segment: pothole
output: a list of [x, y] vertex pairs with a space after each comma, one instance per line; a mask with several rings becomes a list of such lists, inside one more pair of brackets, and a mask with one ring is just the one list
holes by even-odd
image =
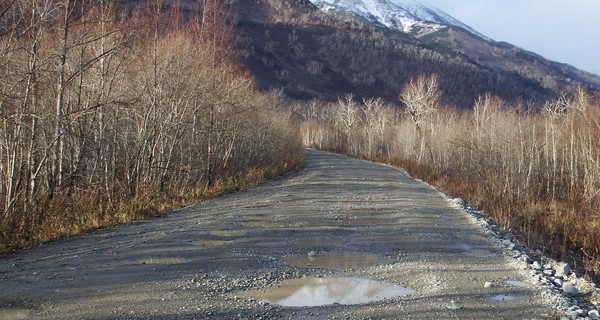
[[397, 297], [410, 295], [414, 293], [414, 290], [388, 283], [359, 278], [339, 277], [325, 277], [321, 278], [307, 278], [291, 279], [266, 290], [244, 292], [239, 295], [243, 298], [252, 298], [269, 303], [283, 306], [298, 307], [321, 306], [325, 305], [338, 304], [348, 305], [355, 304], [362, 304]]
[[169, 258], [150, 258], [142, 260], [141, 261], [142, 264], [155, 265], [171, 265], [182, 264], [186, 262], [186, 260], [181, 258], [176, 257], [173, 257]]
[[229, 237], [239, 237], [244, 236], [248, 233], [246, 231], [240, 230], [215, 230], [217, 231], [213, 231], [209, 232], [209, 234], [214, 236]]
[[205, 247], [218, 247], [228, 245], [233, 243], [235, 241], [227, 240], [202, 240], [192, 243], [196, 246]]
[[0, 320], [16, 320], [27, 319], [32, 315], [33, 311], [28, 309], [5, 308], [0, 308]]
[[288, 258], [284, 260], [286, 264], [299, 267], [314, 267], [326, 269], [335, 269], [339, 270], [364, 268], [382, 264], [390, 263], [392, 261], [388, 258], [382, 257], [374, 255], [362, 253], [323, 253], [317, 254], [312, 252], [306, 255]]
[[516, 300], [518, 297], [517, 295], [509, 294], [496, 294], [498, 295], [493, 295], [488, 297], [488, 301], [489, 300], [493, 302], [507, 302]]

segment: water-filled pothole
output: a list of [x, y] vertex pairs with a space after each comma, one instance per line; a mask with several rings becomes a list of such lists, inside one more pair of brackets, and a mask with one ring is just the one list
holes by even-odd
[[5, 308], [0, 308], [0, 320], [14, 320], [27, 319], [33, 314], [32, 310], [27, 309]]
[[498, 294], [489, 297], [488, 300], [495, 302], [505, 302], [512, 301], [518, 298], [518, 296], [517, 295], [509, 294]]
[[315, 254], [312, 252], [306, 255], [288, 258], [284, 260], [286, 264], [299, 267], [314, 267], [326, 269], [335, 269], [339, 270], [364, 268], [382, 264], [390, 263], [392, 261], [388, 258], [382, 257], [374, 255], [362, 253], [323, 253]]
[[322, 278], [308, 278], [290, 279], [276, 286], [263, 291], [252, 291], [240, 293], [240, 296], [244, 298], [253, 298], [273, 304], [298, 307], [309, 306], [319, 306], [335, 304], [341, 304], [346, 305], [367, 303], [380, 300], [413, 294], [414, 290], [388, 283], [359, 278], [333, 277], [326, 277]]

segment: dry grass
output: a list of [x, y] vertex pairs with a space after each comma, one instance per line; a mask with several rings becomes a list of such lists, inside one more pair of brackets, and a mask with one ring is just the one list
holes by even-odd
[[160, 193], [154, 188], [150, 188], [140, 191], [138, 195], [130, 199], [126, 198], [110, 203], [101, 195], [88, 192], [75, 193], [70, 195], [58, 195], [48, 201], [43, 210], [34, 214], [17, 216], [0, 224], [0, 254], [65, 237], [76, 236], [92, 230], [159, 216], [173, 209], [215, 198], [237, 191], [251, 188], [260, 183], [299, 168], [303, 165], [305, 159], [300, 159], [295, 162], [284, 162], [280, 164], [262, 168], [251, 168], [231, 177], [217, 180], [212, 185], [194, 190], [174, 194]]
[[[546, 105], [544, 111], [526, 111], [520, 106], [507, 105], [499, 99], [487, 96], [477, 101], [473, 110], [462, 112], [442, 109], [435, 112], [416, 130], [413, 122], [407, 114], [391, 116], [386, 127], [385, 140], [378, 153], [368, 156], [365, 140], [365, 121], [351, 133], [352, 141], [347, 142], [330, 133], [324, 136], [326, 120], [302, 127], [302, 133], [313, 146], [321, 145], [323, 149], [334, 150], [358, 157], [367, 158], [405, 168], [415, 177], [425, 180], [455, 196], [459, 196], [482, 210], [503, 227], [516, 233], [532, 247], [543, 249], [558, 259], [567, 260], [591, 276], [600, 273], [600, 104], [581, 89]], [[329, 131], [335, 127], [331, 122]]]

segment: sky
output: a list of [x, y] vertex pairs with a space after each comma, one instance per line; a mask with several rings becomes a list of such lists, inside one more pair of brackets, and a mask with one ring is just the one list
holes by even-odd
[[423, 3], [432, 5], [449, 14], [483, 34], [497, 41], [505, 41], [522, 48], [539, 54], [548, 59], [569, 64], [581, 69], [600, 75], [600, 0], [423, 0]]

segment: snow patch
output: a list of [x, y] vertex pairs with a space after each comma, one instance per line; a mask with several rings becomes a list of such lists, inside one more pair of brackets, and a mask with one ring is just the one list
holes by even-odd
[[408, 33], [412, 33], [415, 26], [419, 26], [419, 36], [437, 31], [445, 26], [456, 26], [464, 29], [471, 33], [489, 41], [492, 40], [462, 22], [439, 9], [434, 7], [427, 6], [416, 0], [311, 0], [311, 2], [324, 12], [334, 12], [339, 11], [352, 13], [372, 23], [385, 26], [390, 29], [402, 31]]

